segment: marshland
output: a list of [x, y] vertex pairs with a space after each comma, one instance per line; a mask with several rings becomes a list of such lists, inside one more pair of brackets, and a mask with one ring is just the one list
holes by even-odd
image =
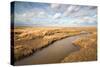
[[14, 57], [15, 65], [34, 64], [54, 63], [65, 62], [70, 62], [81, 61], [85, 61], [96, 60], [97, 56], [97, 34], [96, 27], [15, 27], [12, 31], [14, 34]]

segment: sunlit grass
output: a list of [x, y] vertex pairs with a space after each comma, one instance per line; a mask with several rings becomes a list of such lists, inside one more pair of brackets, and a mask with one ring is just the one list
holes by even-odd
[[[80, 39], [74, 41], [73, 43], [75, 46], [79, 46], [83, 49], [82, 50], [80, 49], [81, 50], [77, 53], [74, 54], [80, 57], [81, 55], [77, 55], [83, 53], [82, 56], [82, 58], [83, 58], [84, 53], [85, 54], [87, 54], [86, 51], [83, 50], [92, 51], [93, 53], [89, 54], [91, 55], [91, 54], [95, 55], [97, 54], [92, 54], [97, 52], [93, 52], [93, 51], [97, 51], [95, 50], [96, 48], [96, 36], [97, 35], [95, 31], [97, 30], [94, 28], [83, 28], [85, 27], [79, 28], [68, 28], [70, 27], [66, 28], [50, 28], [50, 27], [48, 28], [44, 27], [46, 28], [41, 27], [43, 28], [39, 27], [41, 28], [37, 27], [39, 28], [33, 27], [35, 28], [29, 27], [17, 27], [19, 28], [15, 28], [14, 31], [14, 36], [15, 34], [14, 39], [14, 57], [15, 61], [16, 61], [23, 58], [31, 55], [38, 50], [39, 50], [46, 47], [47, 46], [56, 41], [64, 38], [72, 36], [81, 34], [81, 30], [82, 31], [90, 32], [92, 34], [87, 37], [86, 37], [78, 38]], [[66, 62], [70, 60], [71, 62], [71, 58], [69, 58], [69, 60], [64, 59], [63, 61]], [[92, 49], [91, 50], [90, 47], [93, 48], [91, 47], [95, 47], [95, 48]], [[86, 57], [89, 56], [89, 55], [86, 55]], [[95, 45], [90, 45], [93, 44]], [[83, 59], [81, 60], [84, 60], [85, 59]], [[78, 61], [78, 60], [74, 60], [77, 61]], [[87, 49], [88, 47], [89, 49]], [[74, 55], [73, 57], [75, 57]], [[79, 59], [80, 61], [81, 59]], [[84, 57], [85, 58], [85, 55]]]
[[80, 50], [72, 53], [64, 58], [65, 59], [61, 61], [63, 62], [74, 62], [79, 61], [77, 62], [82, 61], [92, 61], [90, 60], [94, 61], [92, 60], [97, 60], [97, 36], [96, 32], [93, 32], [93, 33], [87, 36], [82, 37], [74, 41], [73, 43], [75, 46], [79, 46], [80, 48]]
[[15, 60], [18, 60], [25, 57], [30, 55], [36, 51], [47, 46], [56, 41], [64, 38], [67, 37], [80, 34], [80, 31], [75, 30], [71, 29], [70, 30], [62, 28], [15, 28], [14, 31], [15, 35], [14, 39], [15, 37], [15, 41], [14, 44], [15, 42], [14, 46], [15, 44], [14, 49], [14, 56]]

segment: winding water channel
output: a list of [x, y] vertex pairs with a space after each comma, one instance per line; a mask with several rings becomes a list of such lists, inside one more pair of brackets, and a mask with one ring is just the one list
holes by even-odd
[[62, 61], [60, 60], [63, 60], [69, 53], [79, 50], [79, 47], [74, 45], [73, 44], [72, 42], [76, 39], [80, 37], [80, 36], [84, 36], [87, 34], [83, 34], [79, 35], [73, 36], [63, 39], [60, 40], [55, 42], [47, 47], [42, 49], [43, 50], [37, 51], [32, 55], [23, 59], [19, 60], [20, 61], [15, 62], [15, 65], [21, 65], [36, 64], [46, 64], [50, 63], [48, 64], [53, 63], [58, 63]]

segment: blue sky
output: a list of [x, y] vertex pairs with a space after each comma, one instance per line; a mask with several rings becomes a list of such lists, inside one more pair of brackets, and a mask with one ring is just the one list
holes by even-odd
[[59, 26], [63, 27], [72, 26], [96, 26], [97, 24], [97, 7], [95, 6], [88, 6], [76, 5], [62, 4], [46, 3], [26, 2], [15, 2], [14, 18], [14, 22], [16, 26]]

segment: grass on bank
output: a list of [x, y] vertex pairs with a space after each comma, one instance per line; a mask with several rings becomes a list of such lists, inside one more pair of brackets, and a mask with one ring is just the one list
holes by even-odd
[[73, 43], [75, 46], [79, 46], [80, 48], [80, 50], [72, 53], [64, 58], [61, 62], [73, 62], [86, 61], [90, 61], [97, 60], [97, 34], [98, 33], [94, 32], [92, 34], [85, 37], [82, 37], [74, 41]]

